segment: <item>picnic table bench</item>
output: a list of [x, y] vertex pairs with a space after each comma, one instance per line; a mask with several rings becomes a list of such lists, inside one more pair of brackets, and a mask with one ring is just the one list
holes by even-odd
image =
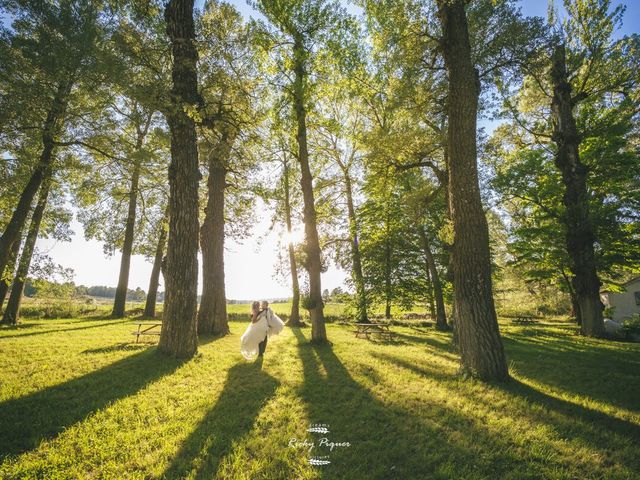
[[140, 335], [154, 335], [159, 336], [161, 333], [162, 322], [156, 322], [142, 321], [140, 322], [135, 322], [134, 325], [137, 325], [137, 330], [131, 333], [136, 336], [136, 343], [138, 343]]
[[512, 323], [517, 324], [521, 324], [523, 325], [535, 323], [540, 317], [537, 317], [533, 315], [522, 313], [524, 314], [503, 315], [504, 318], [512, 319]]
[[394, 334], [390, 329], [389, 324], [379, 323], [356, 323], [356, 329], [354, 331], [356, 338], [360, 338], [363, 336], [368, 339], [374, 334], [391, 339], [393, 338]]

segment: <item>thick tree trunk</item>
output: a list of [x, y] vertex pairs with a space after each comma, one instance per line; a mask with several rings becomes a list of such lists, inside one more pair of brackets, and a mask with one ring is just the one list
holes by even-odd
[[438, 11], [443, 33], [442, 44], [445, 62], [449, 77], [448, 108], [449, 190], [454, 231], [453, 257], [455, 297], [459, 345], [463, 372], [486, 379], [506, 380], [509, 376], [493, 300], [488, 228], [480, 197], [477, 167], [476, 122], [480, 84], [477, 71], [472, 62], [464, 0], [438, 0]]
[[349, 231], [352, 248], [352, 270], [353, 278], [356, 289], [356, 300], [357, 304], [356, 321], [362, 323], [368, 323], [367, 300], [359, 243], [358, 229], [356, 213], [353, 198], [352, 181], [348, 169], [344, 165], [342, 168], [345, 184], [345, 189], [349, 221]]
[[225, 227], [224, 208], [227, 166], [236, 134], [230, 131], [230, 127], [223, 127], [223, 131], [219, 142], [210, 154], [208, 165], [209, 173], [207, 185], [208, 189], [208, 202], [205, 210], [206, 214], [200, 232], [200, 242], [203, 260], [203, 287], [200, 308], [198, 315], [198, 333], [218, 335], [225, 335], [229, 333], [226, 303], [224, 260], [224, 233]]
[[571, 262], [570, 268], [573, 274], [573, 284], [581, 321], [581, 331], [584, 336], [604, 336], [604, 325], [599, 292], [601, 284], [597, 272], [594, 248], [595, 233], [590, 221], [589, 198], [587, 187], [588, 168], [580, 161], [579, 154], [580, 138], [572, 112], [574, 104], [571, 94], [571, 86], [567, 78], [565, 46], [560, 45], [555, 48], [552, 59], [551, 79], [554, 91], [552, 102], [552, 117], [554, 126], [553, 139], [557, 146], [555, 164], [561, 172], [565, 190], [563, 197], [565, 209], [564, 219], [566, 230], [566, 246]]
[[[293, 243], [289, 240], [288, 245], [288, 250], [292, 283], [292, 304], [290, 316], [287, 325], [293, 327], [298, 327], [304, 325], [300, 318], [300, 292], [296, 257]], [[284, 205], [286, 226], [289, 237], [291, 240], [292, 226], [289, 175], [289, 169], [288, 162], [285, 158], [283, 176], [284, 190]]]
[[21, 242], [21, 233], [20, 231], [12, 247], [11, 254], [3, 275], [0, 281], [0, 309], [1, 311], [12, 280], [13, 278], [19, 254]]
[[148, 291], [145, 304], [144, 316], [150, 318], [154, 318], [156, 306], [158, 289], [159, 285], [159, 280], [166, 243], [167, 237], [168, 208], [163, 218], [160, 223], [159, 235], [151, 274], [150, 278]]
[[427, 267], [433, 288], [433, 292], [436, 306], [436, 329], [441, 330], [448, 330], [449, 328], [447, 321], [442, 286], [433, 255], [428, 235], [423, 226], [422, 226], [417, 230], [421, 239]]
[[125, 316], [126, 298], [127, 294], [130, 269], [130, 265], [134, 239], [139, 182], [141, 166], [140, 162], [136, 160], [133, 167], [129, 196], [129, 201], [122, 252], [118, 284], [116, 290], [112, 315], [115, 318], [121, 318]]
[[38, 201], [33, 213], [18, 266], [15, 278], [12, 284], [11, 291], [7, 305], [2, 318], [2, 324], [16, 325], [19, 320], [19, 314], [23, 293], [25, 283], [28, 275], [35, 246], [39, 233], [41, 223], [46, 206], [51, 182], [51, 167], [45, 173], [40, 190]]
[[167, 252], [166, 285], [167, 297], [165, 301], [164, 320], [159, 343], [159, 350], [174, 357], [189, 358], [197, 352], [197, 327], [198, 235], [199, 231], [198, 216], [198, 185], [201, 177], [198, 167], [198, 155], [195, 122], [188, 112], [198, 106], [200, 100], [197, 88], [197, 51], [195, 45], [195, 29], [193, 15], [193, 0], [170, 0], [165, 9], [167, 32], [172, 44], [173, 63], [172, 70], [173, 87], [171, 93], [172, 100], [167, 117], [171, 135], [171, 160], [168, 177], [170, 190], [169, 209], [169, 231]]
[[303, 195], [304, 207], [305, 240], [306, 266], [309, 275], [310, 299], [309, 313], [312, 328], [311, 337], [311, 342], [323, 342], [327, 341], [323, 309], [321, 281], [321, 254], [316, 223], [316, 216], [312, 177], [310, 168], [307, 141], [305, 95], [305, 60], [306, 52], [301, 38], [295, 37], [294, 48], [294, 94], [295, 114], [297, 122], [298, 159], [301, 170], [301, 187]]

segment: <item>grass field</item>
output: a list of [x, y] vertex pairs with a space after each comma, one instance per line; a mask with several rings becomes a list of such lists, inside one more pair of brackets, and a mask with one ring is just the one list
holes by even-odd
[[[14, 328], [0, 328], [0, 451], [2, 479], [110, 479], [114, 478], [221, 479], [518, 479], [561, 478], [640, 479], [640, 345], [580, 338], [572, 325], [556, 321], [534, 326], [501, 325], [514, 380], [504, 385], [489, 385], [457, 376], [457, 358], [450, 346], [450, 335], [423, 328], [395, 327], [399, 338], [394, 342], [375, 342], [354, 338], [350, 326], [327, 325], [332, 346], [313, 347], [308, 343], [309, 329], [288, 329], [269, 342], [263, 362], [247, 363], [239, 354], [239, 337], [247, 324], [231, 322], [232, 334], [218, 339], [202, 338], [198, 356], [184, 363], [159, 356], [153, 343], [133, 345], [130, 320], [81, 319], [65, 320], [28, 320]], [[306, 432], [312, 424], [328, 424], [328, 434]], [[325, 466], [310, 465], [310, 457], [332, 462]], [[348, 447], [319, 445], [321, 437]], [[301, 441], [316, 444], [310, 451]]]

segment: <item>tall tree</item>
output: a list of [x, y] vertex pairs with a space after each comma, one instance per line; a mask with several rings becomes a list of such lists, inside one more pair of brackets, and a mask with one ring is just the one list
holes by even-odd
[[138, 122], [135, 129], [135, 143], [133, 155], [131, 159], [132, 167], [128, 197], [128, 205], [122, 249], [122, 253], [118, 283], [112, 312], [112, 316], [116, 318], [120, 318], [124, 316], [129, 277], [130, 263], [133, 250], [137, 211], [137, 205], [139, 194], [140, 179], [142, 167], [141, 151], [153, 117], [153, 113], [140, 114], [135, 104], [132, 114]]
[[231, 5], [213, 0], [206, 3], [201, 22], [204, 40], [199, 44], [204, 58], [200, 63], [200, 72], [206, 115], [201, 131], [201, 151], [206, 159], [207, 181], [205, 215], [200, 232], [200, 241], [203, 263], [203, 282], [201, 302], [198, 314], [198, 332], [224, 336], [229, 332], [226, 304], [224, 258], [225, 230], [230, 233], [241, 224], [243, 215], [227, 215], [227, 210], [241, 209], [244, 202], [242, 191], [250, 188], [238, 189], [231, 196], [227, 187], [235, 186], [233, 180], [246, 175], [253, 162], [249, 153], [243, 150], [250, 136], [246, 133], [252, 129], [260, 117], [253, 104], [260, 91], [254, 57], [255, 53], [252, 32], [242, 20], [240, 13]]
[[305, 267], [309, 275], [309, 293], [308, 306], [312, 328], [311, 338], [313, 342], [326, 342], [326, 330], [324, 318], [321, 282], [322, 260], [316, 218], [316, 211], [307, 135], [307, 116], [310, 99], [309, 73], [314, 64], [314, 54], [313, 43], [327, 43], [327, 34], [340, 27], [341, 16], [345, 16], [343, 10], [336, 1], [320, 0], [290, 0], [279, 2], [271, 2], [263, 0], [256, 3], [257, 7], [280, 32], [291, 41], [290, 63], [290, 72], [293, 76], [290, 92], [297, 129], [297, 157], [301, 173], [301, 186], [304, 204], [305, 248]]
[[162, 263], [166, 246], [167, 237], [168, 209], [165, 209], [165, 213], [160, 221], [158, 226], [157, 243], [153, 261], [152, 271], [150, 276], [149, 285], [146, 298], [144, 310], [144, 316], [150, 318], [154, 318], [159, 285], [159, 281]]
[[197, 327], [198, 235], [199, 231], [198, 214], [198, 184], [201, 177], [198, 166], [198, 154], [196, 130], [193, 115], [202, 102], [198, 92], [197, 73], [198, 55], [195, 44], [195, 29], [193, 13], [193, 0], [169, 0], [165, 9], [167, 33], [171, 41], [173, 57], [171, 104], [168, 108], [167, 119], [171, 134], [171, 163], [169, 167], [169, 234], [167, 252], [166, 286], [167, 296], [165, 300], [164, 323], [159, 342], [159, 350], [174, 357], [192, 357], [197, 351]]
[[467, 373], [487, 379], [505, 380], [509, 377], [506, 359], [499, 331], [493, 298], [488, 227], [481, 201], [478, 178], [476, 137], [477, 133], [476, 125], [480, 90], [478, 71], [473, 64], [466, 11], [466, 3], [462, 0], [438, 0], [438, 15], [442, 30], [441, 44], [448, 75], [448, 146], [449, 194], [454, 232], [453, 257], [454, 288], [459, 344], [462, 366]]
[[555, 32], [550, 41], [554, 49], [541, 48], [523, 68], [523, 78], [503, 85], [505, 114], [512, 120], [510, 125], [495, 132], [491, 145], [496, 148], [494, 159], [498, 174], [494, 183], [503, 196], [514, 221], [511, 248], [519, 264], [525, 266], [529, 280], [555, 280], [570, 294], [574, 310], [583, 334], [597, 336], [604, 334], [599, 291], [602, 281], [611, 284], [638, 267], [638, 219], [634, 212], [637, 201], [638, 162], [632, 139], [634, 119], [637, 115], [640, 78], [636, 67], [640, 53], [640, 42], [636, 36], [613, 39], [614, 32], [620, 24], [624, 7], [611, 8], [607, 0], [565, 1], [563, 22], [555, 22], [553, 9], [549, 20]]
[[[100, 3], [69, 0], [53, 3], [5, 0], [0, 5], [2, 10], [11, 14], [14, 19], [12, 34], [7, 38], [3, 36], [1, 47], [8, 60], [3, 68], [19, 68], [25, 75], [2, 75], [4, 95], [0, 107], [0, 117], [9, 121], [1, 127], [6, 135], [9, 130], [19, 135], [25, 132], [38, 132], [41, 143], [39, 158], [20, 194], [17, 203], [0, 239], [0, 271], [4, 272], [14, 244], [18, 239], [30, 210], [31, 204], [43, 181], [45, 173], [52, 165], [55, 152], [72, 119], [78, 119], [80, 112], [75, 109], [80, 107], [71, 101], [74, 87], [89, 87], [95, 80], [96, 66], [97, 40], [102, 33]], [[4, 113], [9, 108], [17, 111], [13, 114], [5, 117]], [[80, 94], [74, 98], [85, 100]]]
[[39, 190], [39, 195], [37, 203], [32, 215], [30, 224], [18, 265], [16, 275], [11, 288], [11, 292], [1, 323], [13, 325], [17, 324], [19, 320], [19, 313], [25, 284], [29, 271], [36, 242], [40, 231], [40, 227], [48, 200], [51, 182], [52, 167], [50, 167], [44, 172], [44, 177]]

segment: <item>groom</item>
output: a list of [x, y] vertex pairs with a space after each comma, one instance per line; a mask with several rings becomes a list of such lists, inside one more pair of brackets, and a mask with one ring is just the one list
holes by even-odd
[[[261, 302], [261, 306], [259, 316], [264, 312], [266, 316], [267, 322], [268, 327], [270, 328], [270, 318], [273, 313], [269, 308], [269, 302], [264, 300]], [[259, 346], [259, 356], [263, 356], [266, 349], [268, 337], [266, 333], [263, 341], [259, 343], [258, 348]]]

